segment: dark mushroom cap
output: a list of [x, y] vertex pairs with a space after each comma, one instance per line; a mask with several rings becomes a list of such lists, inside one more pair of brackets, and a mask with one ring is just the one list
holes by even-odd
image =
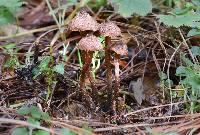
[[98, 29], [98, 27], [99, 25], [95, 19], [90, 16], [87, 12], [79, 12], [71, 21], [69, 24], [69, 29], [72, 31], [88, 31], [86, 30], [97, 31]]
[[112, 45], [111, 50], [120, 55], [127, 55], [128, 54], [127, 45], [122, 42], [124, 41], [119, 40], [121, 41], [114, 42]]
[[87, 36], [81, 39], [78, 44], [78, 48], [81, 50], [88, 51], [98, 51], [103, 49], [102, 45], [98, 38], [96, 36], [92, 35], [88, 36]]
[[108, 36], [112, 38], [114, 38], [120, 36], [121, 36], [121, 31], [119, 27], [115, 24], [112, 22], [107, 22], [100, 24], [99, 29], [99, 33], [103, 36]]

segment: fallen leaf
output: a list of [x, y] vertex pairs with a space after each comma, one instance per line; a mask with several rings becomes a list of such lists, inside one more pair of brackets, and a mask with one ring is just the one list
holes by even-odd
[[129, 85], [130, 88], [133, 92], [135, 100], [136, 98], [137, 103], [141, 105], [142, 102], [145, 98], [143, 86], [142, 82], [142, 78], [138, 78], [137, 81], [131, 81]]

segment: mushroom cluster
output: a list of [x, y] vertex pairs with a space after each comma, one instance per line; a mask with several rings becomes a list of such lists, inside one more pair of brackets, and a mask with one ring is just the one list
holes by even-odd
[[[80, 32], [82, 38], [79, 42], [77, 47], [81, 50], [82, 56], [82, 57], [84, 64], [81, 71], [80, 78], [80, 89], [84, 91], [85, 85], [85, 80], [88, 74], [89, 76], [90, 74], [90, 65], [92, 61], [93, 52], [97, 51], [101, 51], [104, 50], [105, 52], [105, 63], [107, 71], [107, 83], [108, 87], [107, 92], [107, 101], [109, 108], [109, 109], [113, 108], [113, 95], [117, 96], [118, 98], [119, 94], [119, 75], [119, 63], [120, 55], [126, 55], [127, 53], [127, 47], [124, 43], [120, 41], [121, 42], [112, 43], [112, 39], [121, 36], [121, 31], [119, 27], [111, 21], [98, 24], [96, 20], [90, 16], [87, 12], [82, 11], [77, 14], [71, 21], [68, 26], [70, 31], [76, 31]], [[105, 46], [103, 49], [103, 46], [97, 37], [91, 33], [92, 32], [96, 32], [97, 30], [100, 35], [105, 37]], [[114, 63], [115, 71], [115, 90], [113, 90], [112, 67], [112, 63]], [[114, 51], [114, 62], [112, 62], [113, 60], [112, 55]], [[92, 31], [88, 35], [87, 31]], [[97, 92], [94, 93], [97, 94]]]
[[[82, 57], [84, 64], [81, 71], [80, 78], [80, 87], [81, 91], [83, 94], [87, 93], [85, 90], [85, 85], [86, 77], [89, 76], [90, 78], [90, 65], [92, 61], [93, 52], [95, 51], [99, 51], [103, 49], [103, 47], [101, 43], [96, 36], [92, 34], [88, 34], [88, 31], [92, 33], [93, 32], [97, 31], [99, 27], [99, 25], [95, 19], [90, 16], [87, 12], [83, 11], [81, 11], [72, 19], [68, 26], [70, 31], [79, 31], [82, 38], [79, 42], [77, 47], [81, 50]], [[93, 90], [92, 93], [93, 93], [92, 95], [96, 95], [97, 97], [97, 91]], [[92, 96], [94, 97], [96, 96]]]

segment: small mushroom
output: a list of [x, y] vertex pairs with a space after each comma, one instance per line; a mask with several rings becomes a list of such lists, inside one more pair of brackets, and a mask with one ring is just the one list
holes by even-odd
[[118, 55], [127, 55], [128, 53], [127, 45], [121, 40], [118, 41], [113, 43], [111, 49], [113, 51]]
[[100, 35], [105, 36], [105, 65], [107, 69], [107, 78], [108, 92], [107, 90], [108, 96], [107, 95], [108, 109], [109, 107], [112, 111], [113, 106], [114, 106], [113, 102], [113, 98], [112, 79], [111, 58], [111, 54], [110, 50], [111, 44], [111, 38], [115, 38], [119, 36], [121, 36], [121, 31], [119, 27], [115, 24], [112, 22], [105, 22], [101, 24], [100, 23], [99, 30]]
[[112, 51], [115, 52], [114, 62], [113, 62], [115, 69], [115, 89], [114, 93], [116, 104], [117, 107], [118, 105], [118, 100], [120, 89], [119, 91], [120, 86], [120, 82], [119, 71], [120, 71], [119, 64], [120, 56], [123, 55], [127, 55], [128, 53], [127, 46], [124, 42], [123, 44], [123, 41], [120, 40], [114, 43], [113, 44], [111, 48]]
[[93, 51], [91, 52], [102, 50], [103, 48], [101, 43], [97, 37], [93, 35], [88, 35], [90, 36], [87, 36], [81, 39], [78, 44], [78, 48], [81, 50], [88, 52]]
[[79, 31], [82, 35], [80, 36], [83, 36], [82, 32], [83, 33], [85, 31], [97, 31], [99, 26], [99, 25], [95, 19], [90, 16], [87, 12], [83, 11], [82, 11], [78, 13], [71, 21], [68, 26], [69, 28], [69, 30], [74, 31]]
[[[82, 90], [85, 86], [85, 79], [87, 74], [90, 75], [90, 65], [92, 61], [92, 56], [94, 51], [98, 51], [103, 50], [102, 44], [101, 43], [97, 37], [93, 35], [88, 35], [90, 36], [87, 36], [81, 39], [78, 44], [78, 48], [82, 51], [84, 64], [81, 72], [80, 79], [80, 87]], [[93, 91], [92, 94], [95, 96], [97, 96], [97, 91]]]
[[121, 36], [121, 30], [120, 29], [115, 23], [111, 22], [106, 22], [101, 24], [100, 23], [99, 29], [99, 33], [103, 36], [113, 38], [117, 38], [115, 37]]

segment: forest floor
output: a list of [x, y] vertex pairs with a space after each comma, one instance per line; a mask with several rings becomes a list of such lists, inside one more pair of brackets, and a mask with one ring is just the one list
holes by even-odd
[[[109, 101], [107, 93], [108, 91], [104, 53], [99, 53], [95, 59], [101, 63], [95, 73], [94, 80], [87, 76], [85, 81], [86, 91], [92, 93], [89, 97], [81, 92], [79, 77], [81, 73], [81, 64], [79, 55], [84, 55], [78, 51], [76, 45], [81, 38], [78, 32], [69, 32], [65, 26], [64, 35], [68, 37], [64, 40], [57, 35], [58, 27], [55, 23], [54, 19], [50, 14], [45, 1], [39, 0], [28, 0], [17, 16], [18, 18], [18, 25], [11, 24], [0, 27], [1, 31], [0, 44], [0, 132], [1, 135], [11, 134], [14, 128], [33, 125], [26, 121], [28, 115], [22, 115], [18, 113], [19, 108], [26, 106], [27, 107], [36, 106], [41, 110], [48, 113], [51, 119], [48, 123], [40, 120], [41, 124], [33, 128], [41, 129], [56, 134], [60, 134], [59, 129], [64, 128], [68, 129], [77, 134], [106, 134], [104, 135], [137, 134], [141, 135], [150, 134], [156, 135], [173, 134], [195, 134], [199, 133], [200, 114], [196, 112], [191, 113], [188, 110], [190, 102], [184, 99], [182, 88], [179, 84], [179, 77], [176, 76], [176, 69], [180, 64], [179, 54], [175, 54], [173, 49], [173, 43], [168, 36], [170, 33], [166, 27], [158, 23], [154, 15], [149, 15], [145, 17], [130, 19], [125, 19], [120, 16], [115, 14], [111, 14], [110, 20], [119, 26], [122, 32], [122, 37], [128, 48], [128, 54], [121, 57], [119, 61], [120, 71], [120, 88], [117, 106], [113, 105], [110, 112], [109, 102], [115, 101]], [[101, 8], [95, 13], [87, 6], [84, 10], [91, 14], [101, 24], [107, 17], [109, 12], [106, 8]], [[112, 90], [117, 85], [114, 79], [115, 65], [111, 64], [113, 71]], [[168, 76], [173, 82], [170, 90], [166, 84]], [[70, 7], [66, 12], [66, 16], [72, 15], [74, 7]], [[62, 52], [66, 52], [66, 57], [62, 58]], [[20, 32], [13, 37], [11, 33], [16, 32]], [[64, 64], [64, 69], [63, 74], [59, 74], [62, 72], [62, 64]], [[57, 72], [53, 72], [52, 68], [56, 68]], [[98, 95], [93, 95], [95, 90]], [[181, 39], [178, 36], [176, 40]], [[186, 50], [183, 46], [182, 50]]]

